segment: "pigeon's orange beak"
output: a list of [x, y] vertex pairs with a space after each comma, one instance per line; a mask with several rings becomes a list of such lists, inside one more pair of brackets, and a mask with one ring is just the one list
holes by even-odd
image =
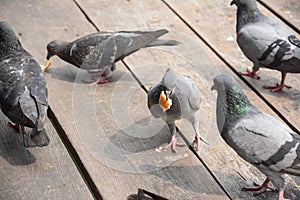
[[170, 109], [170, 108], [172, 105], [172, 100], [169, 98], [168, 100], [167, 98], [164, 92], [165, 91], [161, 91], [159, 100], [159, 104], [161, 108], [165, 111], [169, 109]]
[[46, 61], [46, 63], [44, 67], [42, 67], [42, 71], [44, 71], [44, 72], [48, 69], [51, 64], [51, 62], [48, 58]]

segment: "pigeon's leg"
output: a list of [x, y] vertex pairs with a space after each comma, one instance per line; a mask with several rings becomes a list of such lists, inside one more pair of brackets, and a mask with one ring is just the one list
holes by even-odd
[[169, 148], [171, 146], [172, 151], [173, 153], [177, 153], [176, 148], [176, 146], [180, 146], [183, 147], [184, 145], [185, 144], [177, 143], [177, 129], [175, 125], [173, 124], [171, 125], [169, 125], [170, 133], [171, 131], [172, 135], [171, 140], [169, 144], [161, 148], [164, 149]]
[[198, 127], [199, 125], [199, 120], [194, 120], [192, 124], [195, 131], [195, 140], [193, 141], [193, 145], [196, 151], [198, 151], [200, 148], [200, 141], [205, 142], [203, 143], [209, 144], [200, 136]]
[[240, 72], [240, 75], [247, 76], [257, 79], [260, 79], [260, 76], [258, 76], [259, 72], [259, 69], [255, 70], [257, 69], [250, 70], [248, 67], [247, 72], [243, 73], [244, 72]]
[[289, 199], [285, 199], [284, 196], [284, 189], [281, 189], [278, 194], [278, 200], [287, 200]]
[[275, 191], [275, 189], [269, 186], [269, 183], [270, 181], [267, 177], [266, 180], [262, 183], [264, 184], [260, 185], [254, 184], [257, 185], [256, 187], [242, 188], [242, 191], [257, 191], [256, 195], [262, 194], [262, 193], [266, 191], [264, 190], [270, 189], [271, 191]]
[[286, 72], [282, 72], [281, 76], [282, 75], [281, 83], [279, 84], [274, 85], [276, 86], [263, 86], [263, 88], [267, 89], [271, 89], [272, 92], [275, 92], [280, 90], [284, 88], [289, 88], [287, 89], [291, 88], [291, 87], [284, 84], [284, 83], [286, 76], [287, 73]]

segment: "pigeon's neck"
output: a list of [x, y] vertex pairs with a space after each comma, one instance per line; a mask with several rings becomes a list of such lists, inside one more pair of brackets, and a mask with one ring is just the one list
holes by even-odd
[[225, 118], [222, 120], [226, 123], [227, 122], [233, 122], [240, 118], [242, 116], [249, 113], [251, 110], [251, 104], [248, 99], [243, 93], [240, 88], [235, 88], [237, 89], [223, 91], [223, 94], [219, 94], [218, 96], [217, 103], [217, 113], [221, 116], [216, 116], [218, 117]]
[[252, 5], [254, 6], [240, 7], [238, 8], [237, 13], [237, 31], [241, 29], [244, 25], [247, 25], [248, 23], [252, 23], [257, 21], [262, 14], [261, 14], [256, 5]]
[[61, 42], [59, 45], [59, 46], [56, 51], [56, 55], [60, 57], [62, 59], [70, 63], [73, 63], [73, 59], [72, 61], [70, 50], [71, 52], [71, 47], [72, 45], [68, 42]]

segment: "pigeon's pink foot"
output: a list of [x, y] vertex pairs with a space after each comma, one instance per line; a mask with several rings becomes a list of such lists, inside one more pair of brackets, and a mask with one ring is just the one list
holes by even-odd
[[196, 132], [195, 139], [193, 142], [193, 145], [196, 151], [198, 151], [200, 148], [200, 141], [204, 142], [205, 144], [209, 144], [197, 133]]
[[258, 77], [259, 71], [252, 71], [249, 69], [248, 68], [246, 73], [244, 73], [240, 72], [240, 75], [247, 76], [257, 79], [260, 79], [259, 75]]
[[286, 88], [290, 89], [292, 87], [284, 84], [277, 84], [274, 86], [263, 86], [263, 88], [267, 89], [271, 89], [272, 92], [276, 92], [282, 90], [280, 89]]
[[16, 132], [19, 132], [20, 128], [20, 126], [19, 125], [12, 122], [8, 122], [8, 126], [13, 127], [11, 128], [15, 129]]
[[278, 194], [278, 200], [288, 200], [290, 199], [285, 199], [284, 196], [284, 191], [285, 190], [281, 189]]
[[268, 185], [269, 183], [269, 179], [266, 179], [263, 183], [262, 185], [257, 185], [259, 184], [253, 183], [257, 186], [256, 187], [252, 187], [246, 188], [246, 187], [241, 190], [244, 191], [257, 191], [256, 194], [257, 195], [261, 194], [267, 190], [268, 189], [272, 190], [270, 191], [274, 191], [276, 190]]
[[163, 147], [162, 148], [162, 149], [166, 149], [170, 147], [170, 145], [173, 153], [177, 153], [176, 148], [176, 146], [182, 147], [185, 145], [181, 143], [179, 143], [178, 144], [177, 139], [175, 135], [173, 135], [171, 139], [171, 142], [167, 145]]
[[97, 84], [101, 84], [109, 82], [106, 78], [107, 77], [102, 77], [104, 76], [100, 77], [97, 81], [91, 82], [85, 81], [88, 83], [89, 83], [90, 86], [97, 85]]

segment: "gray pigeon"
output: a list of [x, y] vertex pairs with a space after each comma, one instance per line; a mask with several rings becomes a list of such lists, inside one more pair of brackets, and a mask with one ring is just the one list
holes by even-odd
[[159, 118], [160, 117], [164, 119], [168, 125], [172, 136], [171, 142], [164, 148], [171, 146], [173, 152], [176, 152], [175, 146], [183, 146], [179, 144], [178, 145], [176, 137], [177, 135], [177, 130], [175, 125], [175, 121], [183, 118], [187, 119], [191, 122], [193, 127], [195, 131], [195, 137], [194, 146], [198, 151], [200, 143], [200, 140], [204, 141], [200, 136], [198, 127], [199, 123], [200, 96], [200, 92], [195, 84], [192, 79], [187, 76], [180, 75], [173, 70], [168, 68], [163, 76], [162, 80], [149, 89], [148, 94], [148, 107], [150, 111], [155, 118]]
[[230, 3], [237, 5], [237, 23], [236, 27], [237, 37], [237, 41], [239, 46], [247, 58], [253, 62], [253, 71], [248, 70], [248, 73], [242, 73], [240, 74], [258, 78], [259, 67], [263, 67], [276, 70], [281, 71], [282, 75], [281, 83], [274, 86], [263, 86], [267, 89], [271, 89], [273, 92], [280, 90], [285, 87], [289, 88], [291, 87], [284, 84], [285, 78], [287, 73], [300, 73], [300, 40], [294, 35], [282, 24], [277, 21], [262, 14], [257, 7], [256, 0], [234, 0]]
[[131, 31], [109, 32], [99, 32], [87, 35], [72, 42], [58, 41], [57, 40], [50, 42], [47, 46], [48, 53], [47, 56], [47, 62], [44, 71], [48, 68], [51, 63], [49, 59], [53, 56], [56, 55], [65, 61], [74, 65], [79, 68], [87, 70], [91, 73], [98, 76], [98, 80], [92, 84], [109, 82], [107, 80], [115, 69], [115, 62], [123, 59], [127, 56], [142, 48], [147, 47], [163, 45], [170, 46], [180, 44], [176, 41], [172, 40], [160, 40], [157, 38], [169, 32], [165, 29], [155, 31]]
[[[25, 147], [42, 146], [48, 145], [50, 141], [44, 129], [44, 125], [46, 120], [48, 104], [46, 83], [40, 66], [37, 62], [22, 46], [11, 26], [5, 22], [0, 22], [0, 106], [3, 113], [14, 123], [9, 123], [19, 131], [20, 131], [21, 139]], [[30, 128], [28, 134], [25, 130], [25, 127]]]
[[267, 185], [271, 181], [279, 193], [279, 200], [284, 200], [284, 179], [280, 176], [285, 173], [297, 176], [300, 176], [300, 136], [293, 131], [288, 127], [275, 118], [266, 113], [261, 112], [254, 106], [250, 102], [236, 81], [229, 75], [223, 74], [215, 77], [212, 89], [216, 89], [218, 93], [217, 102], [217, 123], [220, 134], [227, 144], [233, 148], [242, 158], [253, 165], [268, 177], [262, 185], [254, 188], [243, 188], [247, 191], [257, 191], [257, 195], [262, 193], [267, 189], [275, 190]]

